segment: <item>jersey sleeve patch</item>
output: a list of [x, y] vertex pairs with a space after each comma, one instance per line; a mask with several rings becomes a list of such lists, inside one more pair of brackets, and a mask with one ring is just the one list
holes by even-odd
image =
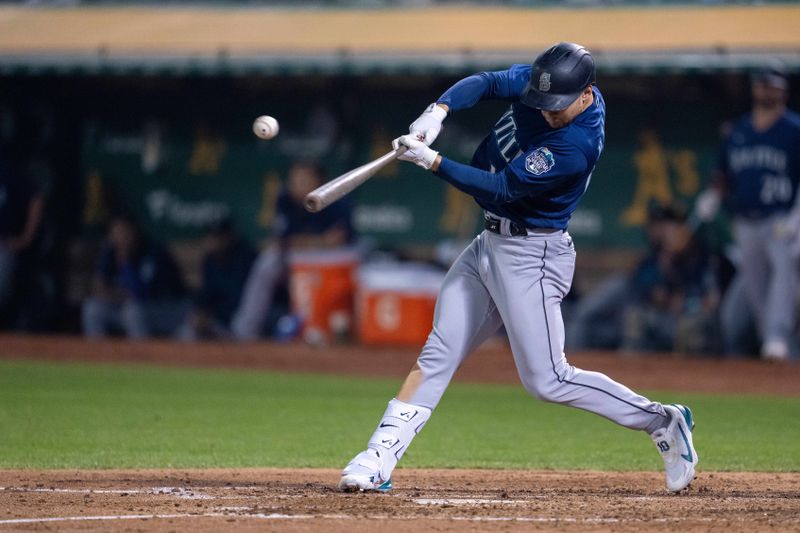
[[525, 163], [525, 167], [527, 171], [535, 175], [541, 175], [552, 169], [555, 164], [555, 158], [551, 151], [545, 147], [538, 147], [526, 157]]

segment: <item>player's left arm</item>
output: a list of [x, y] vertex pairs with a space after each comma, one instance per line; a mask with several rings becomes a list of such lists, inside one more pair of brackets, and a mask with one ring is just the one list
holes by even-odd
[[588, 165], [586, 158], [580, 151], [573, 147], [556, 143], [546, 146], [536, 147], [519, 156], [500, 172], [489, 172], [456, 162], [443, 156], [435, 170], [438, 176], [464, 192], [478, 199], [497, 204], [510, 202], [526, 196], [539, 196], [570, 180], [576, 179], [584, 174]]
[[507, 70], [477, 73], [461, 80], [451, 87], [437, 100], [436, 104], [446, 106], [450, 112], [454, 112], [472, 107], [481, 100], [494, 99], [509, 101], [517, 101], [519, 97], [530, 78], [531, 65], [514, 65]]

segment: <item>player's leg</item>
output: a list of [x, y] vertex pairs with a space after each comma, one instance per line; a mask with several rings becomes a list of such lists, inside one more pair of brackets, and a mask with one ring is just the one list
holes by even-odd
[[[487, 286], [506, 327], [520, 377], [527, 390], [538, 398], [579, 408], [598, 414], [628, 428], [647, 431], [656, 441], [668, 467], [667, 485], [672, 491], [684, 488], [692, 479], [697, 458], [691, 443], [691, 412], [681, 406], [666, 406], [651, 401], [601, 373], [580, 370], [567, 363], [564, 353], [564, 327], [560, 310], [560, 303], [570, 286], [574, 269], [574, 249], [568, 234], [554, 234], [523, 239], [491, 238], [492, 249]], [[678, 450], [683, 450], [690, 459], [679, 463]], [[684, 435], [684, 442], [675, 442], [680, 432]]]
[[95, 339], [103, 338], [107, 336], [109, 332], [109, 324], [113, 322], [119, 323], [119, 311], [116, 306], [107, 300], [99, 297], [89, 296], [84, 301], [82, 305], [82, 326], [84, 335], [88, 338]]
[[238, 340], [254, 340], [258, 338], [273, 301], [274, 292], [278, 282], [285, 273], [285, 267], [282, 254], [277, 247], [270, 247], [259, 254], [249, 273], [244, 287], [239, 305], [231, 321], [231, 331], [234, 338]]
[[757, 336], [755, 322], [747, 298], [741, 274], [737, 274], [726, 289], [721, 301], [719, 313], [723, 345], [726, 356], [733, 357], [740, 357], [753, 351]]
[[571, 405], [597, 413], [627, 427], [644, 429], [666, 418], [663, 408], [599, 373], [581, 371], [568, 364], [563, 351], [565, 332], [560, 310], [561, 301], [570, 288], [574, 269], [575, 252], [568, 235], [559, 233], [520, 239], [493, 236], [489, 277], [487, 286], [505, 324], [520, 377], [527, 390], [539, 398]]
[[151, 337], [151, 329], [148, 323], [147, 313], [145, 308], [146, 304], [132, 299], [128, 299], [121, 304], [120, 317], [122, 326], [126, 334], [127, 338], [134, 340], [143, 340]]
[[478, 237], [462, 254], [450, 269], [444, 281], [437, 301], [432, 330], [417, 362], [404, 383], [397, 397], [390, 402], [368, 444], [368, 448], [356, 456], [343, 471], [339, 486], [344, 490], [387, 490], [391, 488], [391, 473], [413, 439], [427, 421], [439, 401], [456, 370], [470, 353], [500, 326], [499, 317], [481, 278], [479, 261], [482, 237]]
[[734, 223], [734, 235], [739, 256], [739, 260], [736, 266], [737, 272], [741, 277], [751, 314], [754, 318], [759, 335], [763, 342], [765, 333], [766, 297], [768, 289], [768, 281], [770, 276], [766, 245], [771, 236], [766, 225], [761, 221], [752, 222], [739, 219]]
[[455, 372], [468, 356], [473, 351], [500, 328], [502, 321], [481, 277], [477, 251], [480, 246], [472, 246], [464, 252], [451, 269], [444, 281], [437, 300], [432, 329], [417, 361], [406, 379], [397, 396], [399, 400], [433, 410], [439, 402]]
[[785, 227], [788, 222], [782, 217], [771, 225], [771, 237], [766, 244], [766, 253], [769, 261], [770, 273], [765, 294], [764, 329], [763, 336], [762, 357], [777, 360], [786, 360], [790, 354], [789, 343], [795, 322], [795, 302], [797, 282], [797, 258], [791, 242], [794, 230], [790, 233]]

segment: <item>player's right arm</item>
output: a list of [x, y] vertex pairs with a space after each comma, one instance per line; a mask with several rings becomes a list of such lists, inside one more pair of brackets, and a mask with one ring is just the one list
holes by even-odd
[[434, 103], [429, 106], [409, 127], [409, 133], [429, 146], [432, 144], [441, 131], [443, 120], [447, 117], [448, 113], [472, 107], [479, 101], [487, 99], [497, 99], [516, 102], [530, 78], [531, 65], [515, 65], [507, 70], [491, 72], [481, 72], [470, 76], [459, 81], [450, 88]]
[[715, 166], [712, 172], [708, 187], [697, 195], [692, 214], [692, 218], [702, 223], [710, 222], [716, 217], [725, 198], [728, 194], [730, 190], [729, 179], [730, 181], [730, 170], [728, 164], [728, 143], [730, 133], [723, 140], [718, 148]]

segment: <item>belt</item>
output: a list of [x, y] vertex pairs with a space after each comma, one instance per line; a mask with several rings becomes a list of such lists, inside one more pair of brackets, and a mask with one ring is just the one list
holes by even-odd
[[[548, 234], [560, 231], [558, 228], [528, 228], [512, 221], [508, 221], [508, 236], [526, 236], [534, 234]], [[489, 217], [485, 217], [484, 229], [497, 234], [506, 235], [502, 228], [504, 220]]]

